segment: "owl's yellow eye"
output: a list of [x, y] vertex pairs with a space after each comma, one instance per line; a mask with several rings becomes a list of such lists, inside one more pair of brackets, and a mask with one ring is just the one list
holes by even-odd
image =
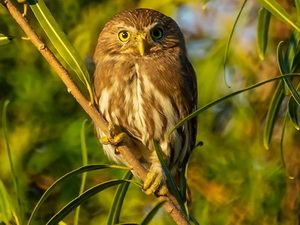
[[163, 30], [160, 28], [154, 28], [151, 32], [151, 37], [155, 40], [160, 40], [163, 36]]
[[124, 42], [128, 41], [130, 37], [130, 33], [127, 31], [122, 31], [120, 32], [119, 32], [118, 36], [121, 41]]

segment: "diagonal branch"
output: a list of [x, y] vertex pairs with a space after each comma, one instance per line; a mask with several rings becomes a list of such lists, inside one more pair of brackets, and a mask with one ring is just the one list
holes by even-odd
[[[22, 16], [22, 15], [11, 2], [10, 0], [0, 0], [0, 3], [5, 7], [11, 15], [16, 21], [26, 34], [34, 45], [40, 52], [42, 55], [59, 76], [63, 82], [66, 86], [68, 90], [93, 121], [97, 127], [101, 129], [106, 135], [109, 135], [107, 122], [94, 105], [91, 105], [89, 101], [79, 89], [73, 80], [70, 76], [68, 72], [61, 64], [54, 55], [41, 40], [36, 33], [29, 24], [25, 17]], [[131, 166], [133, 171], [144, 181], [146, 179], [148, 171], [144, 168], [134, 155], [131, 146], [122, 145], [118, 148], [119, 152], [127, 163]], [[164, 203], [164, 207], [177, 224], [184, 225], [188, 225], [189, 223], [187, 219], [177, 207], [174, 200], [175, 198], [169, 193], [165, 196], [157, 196], [158, 200], [163, 201], [167, 201]]]

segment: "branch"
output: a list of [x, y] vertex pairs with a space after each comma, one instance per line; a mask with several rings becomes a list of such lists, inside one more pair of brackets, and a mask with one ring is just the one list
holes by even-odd
[[[41, 40], [36, 33], [29, 24], [27, 20], [22, 15], [11, 2], [10, 0], [0, 0], [0, 1], [23, 30], [37, 49], [39, 50], [42, 55], [59, 76], [67, 88], [68, 92], [72, 94], [73, 96], [93, 121], [97, 127], [101, 129], [105, 135], [109, 135], [108, 126], [107, 122], [94, 105], [90, 104], [90, 103], [77, 86], [73, 80], [70, 76], [68, 72], [61, 64], [54, 55]], [[124, 159], [132, 168], [135, 173], [144, 181], [145, 181], [148, 172], [131, 152], [134, 152], [130, 146], [123, 145], [117, 148]], [[177, 207], [174, 200], [175, 198], [169, 193], [165, 196], [157, 196], [158, 200], [163, 201], [167, 201], [164, 203], [164, 207], [177, 224], [183, 225], [187, 225], [190, 223], [188, 221], [182, 213]]]

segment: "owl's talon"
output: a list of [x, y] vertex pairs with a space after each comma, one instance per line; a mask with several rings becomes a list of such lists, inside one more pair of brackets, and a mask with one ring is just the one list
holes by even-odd
[[[119, 145], [123, 142], [128, 142], [130, 139], [128, 135], [124, 132], [123, 132], [121, 127], [112, 123], [109, 123], [108, 127], [110, 135], [110, 137], [106, 136], [103, 137], [99, 140], [101, 144], [105, 145], [109, 145], [109, 144], [114, 146], [118, 146]], [[118, 152], [117, 148], [116, 151], [117, 152]]]
[[167, 194], [168, 192], [168, 190], [166, 186], [164, 185], [158, 190], [158, 194], [161, 196], [163, 196]]
[[106, 136], [103, 137], [99, 139], [99, 140], [101, 144], [106, 145], [110, 144], [111, 143], [108, 137]]
[[150, 170], [150, 171], [147, 175], [147, 177], [144, 183], [143, 189], [144, 189], [146, 194], [149, 195], [153, 194], [157, 192], [160, 195], [165, 195], [168, 191], [168, 190], [164, 183], [164, 176], [162, 173], [161, 169], [153, 169], [155, 170]]

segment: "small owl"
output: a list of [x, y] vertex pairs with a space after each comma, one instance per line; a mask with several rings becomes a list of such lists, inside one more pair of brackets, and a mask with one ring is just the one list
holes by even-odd
[[94, 84], [95, 98], [101, 113], [110, 124], [111, 136], [107, 139], [99, 129], [98, 132], [104, 145], [104, 150], [110, 159], [118, 163], [125, 163], [120, 154], [116, 154], [116, 148], [125, 134], [131, 137], [136, 146], [134, 154], [149, 172], [143, 187], [148, 195], [154, 193], [166, 184], [166, 178], [153, 145], [153, 139], [158, 142], [167, 165], [178, 184], [180, 173], [184, 172], [187, 161], [192, 149], [195, 145], [196, 125], [195, 119], [188, 122], [171, 134], [170, 139], [167, 134], [177, 123], [195, 110], [197, 101], [197, 87], [194, 69], [188, 59], [183, 35], [179, 27], [174, 20], [155, 10], [141, 8], [128, 10], [120, 13], [113, 17], [104, 27], [100, 34], [94, 56], [95, 67]]

